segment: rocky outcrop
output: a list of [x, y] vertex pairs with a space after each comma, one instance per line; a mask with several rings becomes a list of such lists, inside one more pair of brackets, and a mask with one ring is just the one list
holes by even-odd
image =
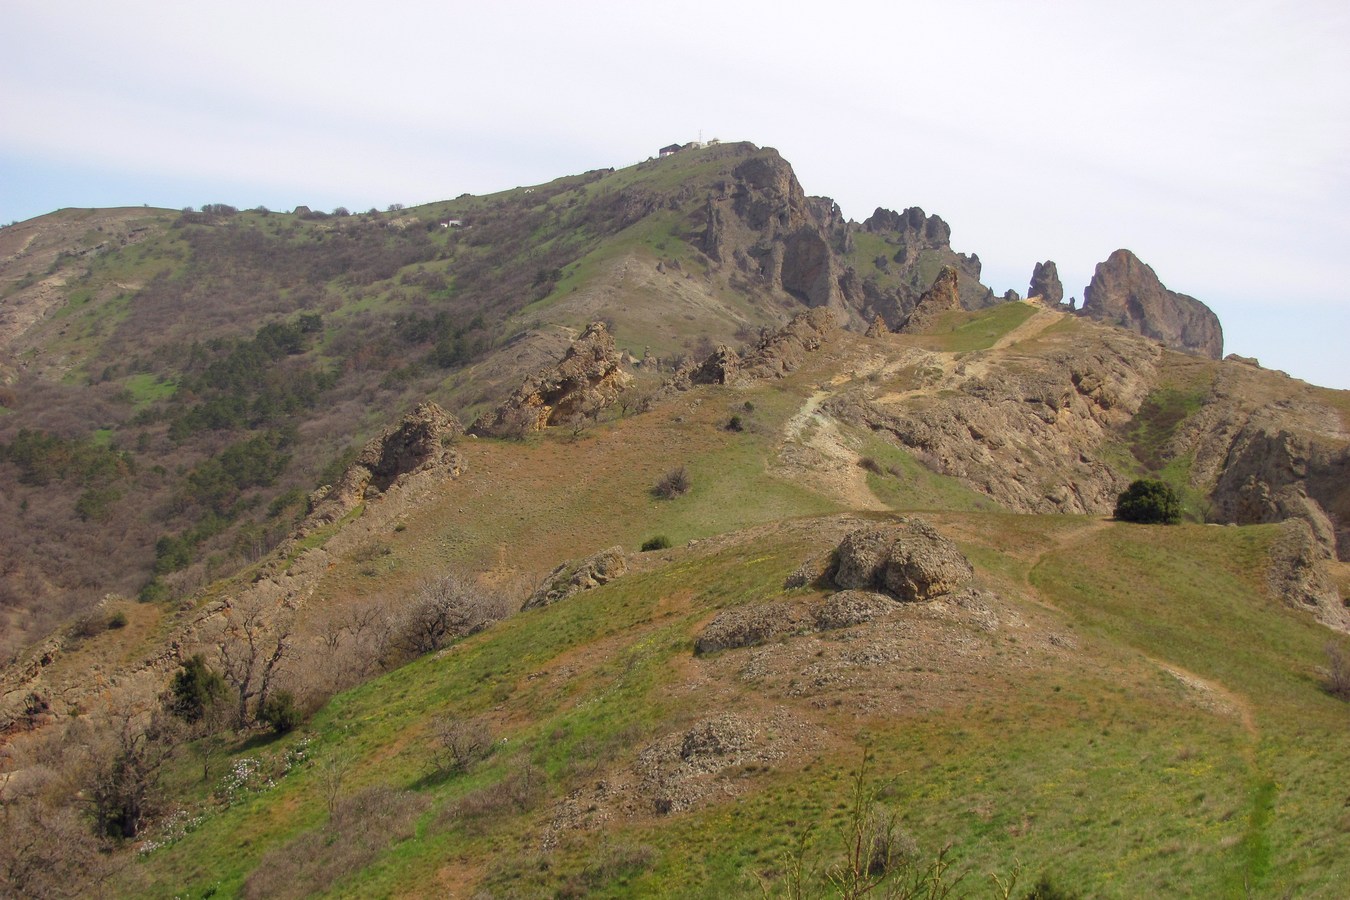
[[1350, 531], [1344, 518], [1337, 522], [1328, 513], [1328, 508], [1339, 512], [1350, 503], [1350, 455], [1343, 446], [1339, 450], [1319, 446], [1316, 442], [1283, 429], [1273, 430], [1250, 425], [1237, 434], [1214, 488], [1212, 517], [1217, 521], [1241, 524], [1263, 524], [1298, 518], [1306, 522], [1324, 556], [1347, 556], [1350, 549]]
[[961, 308], [959, 288], [959, 278], [956, 268], [945, 265], [940, 271], [932, 286], [923, 294], [901, 330], [902, 333], [912, 334], [925, 333], [942, 313]]
[[[937, 215], [927, 215], [920, 207], [910, 207], [899, 213], [879, 207], [861, 226], [862, 230], [885, 238], [886, 242], [896, 248], [888, 262], [888, 268], [895, 268], [906, 280], [894, 302], [895, 308], [886, 310], [891, 321], [898, 325], [914, 306], [921, 291], [920, 271], [930, 271], [934, 261], [955, 268], [960, 275], [959, 290], [962, 308], [973, 309], [989, 306], [994, 300], [992, 292], [980, 282], [983, 267], [977, 255], [953, 252], [950, 244], [951, 230], [949, 225]], [[876, 303], [879, 298], [869, 298], [874, 306], [889, 307], [890, 303]]]
[[796, 315], [786, 326], [761, 338], [755, 347], [745, 355], [740, 364], [740, 376], [750, 378], [781, 377], [801, 365], [804, 357], [824, 344], [838, 327], [835, 315], [829, 309], [816, 309]]
[[603, 322], [597, 322], [590, 325], [569, 348], [560, 362], [554, 368], [532, 376], [489, 416], [474, 423], [469, 431], [475, 435], [499, 437], [515, 437], [547, 427], [566, 423], [576, 416], [592, 416], [613, 403], [631, 380], [631, 375], [624, 369], [622, 356]]
[[1081, 336], [1031, 357], [1023, 356], [1003, 366], [992, 360], [976, 360], [947, 372], [936, 368], [923, 393], [898, 403], [845, 391], [824, 401], [820, 411], [848, 423], [892, 437], [932, 470], [957, 478], [1009, 510], [1033, 513], [1108, 514], [1128, 480], [1114, 470], [1099, 449], [1128, 425], [1151, 390], [1162, 349], [1155, 343], [1119, 330], [1093, 329], [1090, 341]]
[[1134, 331], [1161, 342], [1171, 348], [1216, 359], [1222, 358], [1222, 329], [1217, 317], [1202, 301], [1168, 290], [1150, 267], [1128, 250], [1119, 249], [1097, 266], [1091, 283], [1086, 289], [1081, 314]]
[[1062, 284], [1058, 276], [1056, 264], [1048, 260], [1044, 262], [1037, 262], [1034, 267], [1029, 287], [1028, 297], [1040, 297], [1044, 304], [1050, 306], [1057, 306], [1062, 302], [1064, 294]]
[[301, 528], [302, 533], [336, 521], [363, 501], [369, 492], [385, 492], [401, 478], [433, 470], [441, 470], [449, 477], [456, 477], [462, 473], [462, 460], [452, 443], [464, 430], [459, 421], [435, 403], [423, 402], [398, 422], [367, 443], [336, 484], [319, 490], [310, 498], [310, 512]]
[[925, 601], [958, 590], [973, 578], [973, 568], [956, 546], [920, 518], [902, 518], [896, 524], [859, 529], [849, 534], [839, 546], [833, 580], [837, 587], [846, 590], [883, 591], [901, 601]]
[[523, 605], [523, 609], [539, 608], [567, 599], [580, 592], [601, 586], [626, 573], [628, 569], [627, 560], [622, 547], [615, 546], [580, 560], [564, 563], [553, 570], [541, 583]]
[[1303, 519], [1291, 519], [1282, 525], [1280, 534], [1271, 545], [1268, 575], [1268, 588], [1273, 596], [1292, 607], [1311, 611], [1321, 624], [1344, 632], [1350, 632], [1350, 615], [1328, 570], [1324, 549], [1319, 543], [1307, 521]]

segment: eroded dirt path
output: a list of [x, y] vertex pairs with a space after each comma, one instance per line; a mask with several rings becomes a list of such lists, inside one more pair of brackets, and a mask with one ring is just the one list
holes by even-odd
[[779, 470], [789, 478], [803, 482], [852, 510], [884, 511], [890, 508], [877, 497], [867, 485], [866, 472], [860, 465], [860, 455], [849, 443], [834, 420], [820, 411], [820, 406], [831, 391], [822, 389], [813, 393], [786, 423], [779, 452]]

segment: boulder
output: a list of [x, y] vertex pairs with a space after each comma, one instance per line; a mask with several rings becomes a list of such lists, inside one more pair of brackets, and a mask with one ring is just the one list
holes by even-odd
[[555, 568], [540, 584], [524, 604], [522, 609], [540, 608], [570, 598], [576, 594], [605, 584], [627, 572], [627, 560], [622, 547], [615, 546], [577, 561], [570, 561]]
[[833, 581], [842, 590], [882, 591], [902, 601], [926, 601], [958, 589], [971, 580], [974, 569], [956, 546], [920, 518], [901, 518], [896, 524], [862, 528], [850, 533], [839, 546]]
[[1216, 315], [1202, 301], [1168, 290], [1158, 278], [1153, 269], [1141, 261], [1129, 250], [1119, 249], [1097, 266], [1091, 283], [1086, 289], [1081, 314], [1134, 331], [1161, 342], [1171, 348], [1217, 360], [1222, 357], [1222, 328]]

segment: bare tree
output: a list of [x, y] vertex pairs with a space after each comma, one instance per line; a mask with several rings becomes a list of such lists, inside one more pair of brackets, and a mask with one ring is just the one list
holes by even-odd
[[282, 663], [291, 646], [289, 625], [283, 629], [272, 629], [268, 620], [268, 604], [258, 600], [250, 600], [227, 611], [215, 639], [221, 674], [237, 695], [236, 728], [247, 728], [252, 721], [251, 701], [257, 700], [253, 708], [265, 702]]
[[479, 718], [465, 719], [450, 715], [443, 715], [432, 722], [432, 765], [434, 774], [443, 776], [467, 771], [475, 762], [489, 755], [493, 746], [493, 737], [486, 722]]
[[451, 573], [423, 582], [403, 619], [400, 646], [410, 657], [436, 651], [451, 639], [477, 633], [506, 614], [500, 596], [459, 575]]
[[181, 726], [173, 717], [156, 708], [149, 711], [129, 708], [119, 712], [112, 721], [107, 743], [94, 749], [95, 762], [90, 772], [86, 795], [93, 807], [99, 833], [116, 838], [136, 837], [154, 812], [157, 801], [159, 777], [165, 764], [177, 749], [181, 735]]

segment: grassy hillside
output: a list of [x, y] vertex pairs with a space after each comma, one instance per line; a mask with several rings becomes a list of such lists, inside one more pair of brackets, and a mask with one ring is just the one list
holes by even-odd
[[[1345, 767], [1346, 709], [1321, 691], [1316, 675], [1325, 634], [1307, 618], [1266, 599], [1260, 574], [1273, 529], [1151, 528], [1094, 522], [952, 512], [934, 520], [961, 538], [984, 583], [999, 593], [992, 629], [938, 607], [901, 608], [880, 623], [697, 658], [691, 648], [699, 629], [718, 609], [784, 598], [783, 580], [803, 559], [828, 548], [847, 522], [815, 519], [667, 553], [611, 585], [502, 623], [490, 631], [333, 699], [300, 733], [280, 740], [214, 750], [210, 770], [277, 772], [301, 755], [284, 777], [251, 776], [226, 800], [217, 779], [200, 782], [201, 762], [184, 760], [178, 775], [187, 791], [192, 832], [143, 856], [124, 876], [154, 895], [229, 894], [295, 878], [318, 878], [336, 896], [455, 892], [531, 896], [580, 891], [600, 895], [755, 896], [803, 832], [812, 834], [811, 858], [825, 864], [841, 857], [850, 774], [870, 750], [869, 776], [922, 855], [946, 846], [974, 896], [987, 896], [985, 872], [1009, 873], [1015, 864], [1092, 896], [1280, 894], [1334, 897], [1345, 872], [1334, 847], [1343, 824], [1335, 775]], [[711, 789], [688, 810], [666, 814], [631, 781], [642, 752], [669, 734], [682, 734], [714, 713], [752, 724], [756, 736], [741, 756], [703, 776]], [[492, 753], [463, 773], [432, 777], [433, 723], [441, 717], [485, 723], [494, 738]], [[362, 856], [357, 822], [340, 825], [342, 802], [379, 787], [410, 824]], [[869, 652], [893, 654], [887, 666], [858, 668]]]

